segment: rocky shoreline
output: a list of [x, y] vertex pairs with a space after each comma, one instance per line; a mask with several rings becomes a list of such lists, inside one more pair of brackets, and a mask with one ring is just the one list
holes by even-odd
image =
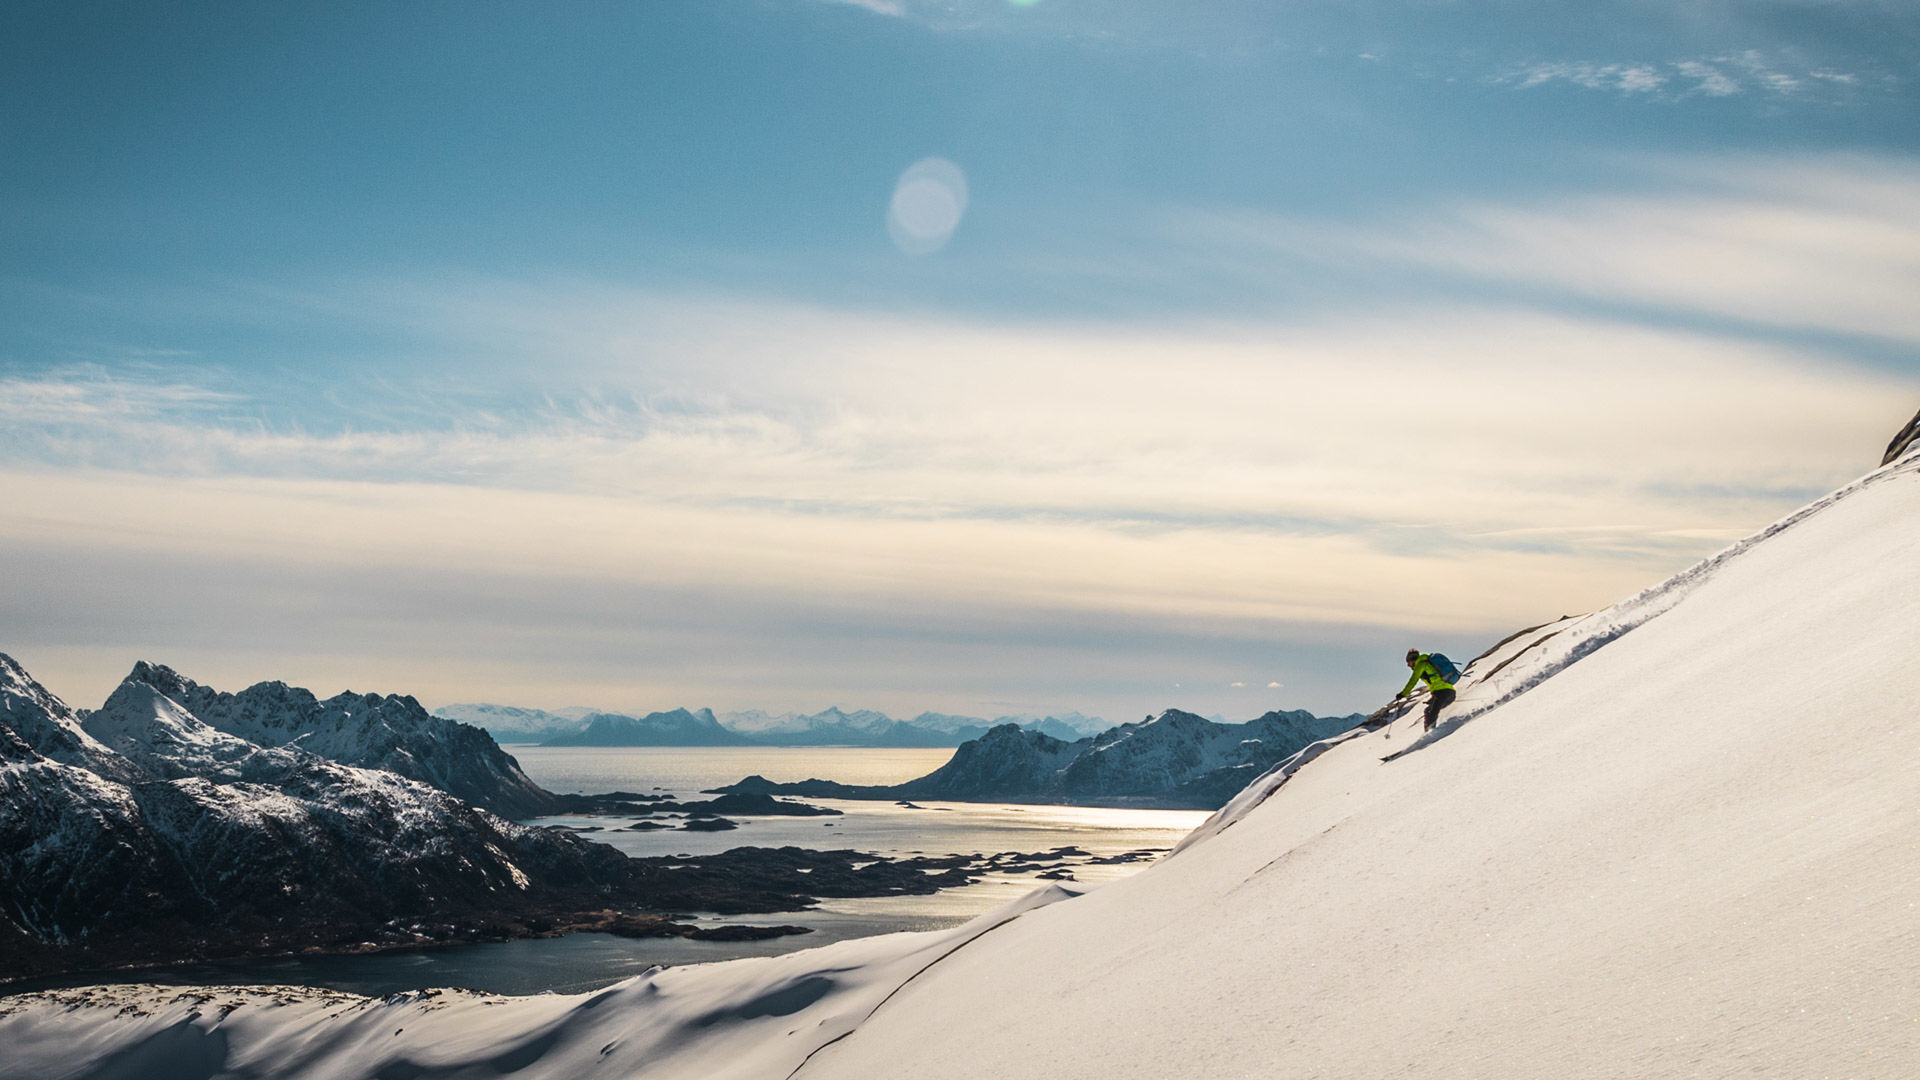
[[761, 940], [813, 932], [804, 925], [693, 925], [694, 911], [726, 916], [808, 911], [822, 899], [922, 895], [972, 884], [989, 874], [1034, 875], [1036, 880], [1074, 880], [1074, 867], [1151, 861], [1167, 850], [1153, 847], [1100, 857], [1070, 845], [1041, 851], [893, 858], [855, 851], [741, 847], [710, 856], [633, 858], [638, 873], [658, 886], [645, 910], [596, 909], [487, 913], [350, 928], [335, 926], [287, 927], [276, 933], [206, 937], [137, 935], [87, 949], [79, 963], [9, 968], [0, 979], [0, 994], [25, 992], [55, 981], [223, 961], [376, 954], [531, 939], [550, 939], [577, 933], [606, 933], [629, 938], [677, 938], [715, 942]]

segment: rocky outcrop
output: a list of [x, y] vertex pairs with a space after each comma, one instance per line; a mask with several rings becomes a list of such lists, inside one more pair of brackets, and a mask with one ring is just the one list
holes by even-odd
[[1889, 464], [1904, 455], [1920, 438], [1920, 411], [1897, 433], [1889, 444], [1881, 463], [1883, 465]]
[[559, 800], [534, 783], [484, 730], [428, 713], [412, 696], [344, 693], [322, 700], [306, 689], [276, 681], [259, 683], [237, 693], [223, 693], [199, 684], [168, 667], [138, 662], [125, 682], [144, 685], [217, 731], [263, 748], [296, 748], [343, 765], [382, 770], [424, 783], [505, 817], [522, 819], [560, 812]]

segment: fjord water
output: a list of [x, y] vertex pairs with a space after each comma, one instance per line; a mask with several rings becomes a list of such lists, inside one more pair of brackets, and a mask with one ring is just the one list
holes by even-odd
[[[755, 942], [701, 942], [676, 939], [631, 939], [595, 934], [364, 955], [284, 958], [45, 979], [21, 985], [19, 989], [107, 982], [318, 986], [374, 996], [430, 987], [459, 987], [505, 994], [589, 991], [653, 967], [772, 955], [874, 934], [947, 928], [1045, 884], [1028, 875], [995, 874], [963, 888], [922, 896], [829, 899], [808, 911], [687, 919], [700, 924], [803, 925], [812, 933]], [[634, 818], [556, 817], [536, 822], [592, 830], [585, 835], [635, 856], [714, 853], [735, 847], [794, 845], [817, 849], [848, 848], [890, 856], [1033, 852], [1071, 844], [1097, 857], [1171, 846], [1208, 816], [1205, 812], [926, 802], [912, 808], [889, 802], [805, 800], [844, 811], [840, 817], [741, 817], [739, 829], [717, 833], [627, 831]], [[891, 784], [924, 775], [944, 763], [952, 749], [798, 748], [567, 748], [511, 745], [506, 748], [536, 783], [562, 793], [623, 790], [698, 799], [700, 791], [757, 773], [778, 782], [816, 777], [860, 784]], [[1073, 867], [1078, 885], [1092, 885], [1128, 875], [1146, 862]]]

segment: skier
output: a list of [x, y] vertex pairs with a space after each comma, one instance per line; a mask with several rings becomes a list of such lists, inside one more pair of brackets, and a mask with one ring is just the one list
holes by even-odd
[[1407, 697], [1417, 681], [1424, 680], [1430, 692], [1430, 697], [1425, 707], [1424, 718], [1424, 730], [1432, 730], [1435, 726], [1439, 712], [1456, 699], [1454, 683], [1460, 676], [1453, 664], [1440, 654], [1422, 654], [1416, 649], [1409, 649], [1404, 660], [1412, 672], [1405, 686], [1396, 696], [1396, 700]]

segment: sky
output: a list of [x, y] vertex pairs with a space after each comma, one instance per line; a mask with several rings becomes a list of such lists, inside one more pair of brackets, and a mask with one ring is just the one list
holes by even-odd
[[540, 707], [931, 710], [987, 717], [1075, 710], [1121, 722], [1172, 707], [1241, 720], [1274, 708], [1368, 711], [1400, 687], [1409, 645], [1466, 659], [1513, 630], [1622, 599], [1869, 469], [1920, 399], [1920, 8], [1844, 0], [1654, 2], [1102, 0], [663, 0], [651, 3], [79, 3], [0, 9], [0, 647], [77, 706], [95, 706], [140, 658], [229, 690], [260, 681]]

